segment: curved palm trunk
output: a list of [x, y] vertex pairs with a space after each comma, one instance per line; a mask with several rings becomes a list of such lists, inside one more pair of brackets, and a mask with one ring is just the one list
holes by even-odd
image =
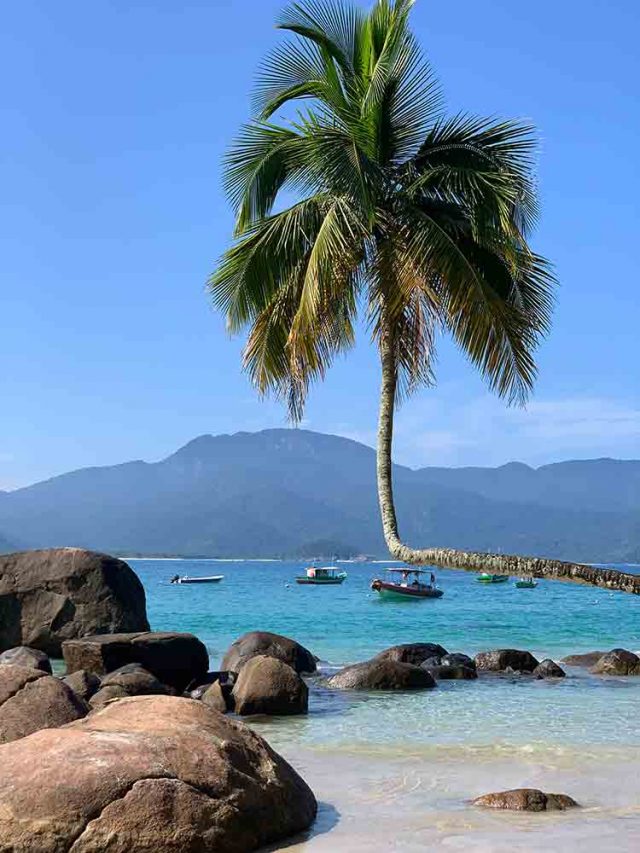
[[393, 494], [392, 471], [392, 445], [397, 375], [392, 333], [384, 332], [381, 336], [380, 348], [382, 373], [377, 446], [377, 475], [379, 503], [385, 541], [393, 558], [410, 564], [433, 565], [446, 568], [514, 575], [532, 575], [536, 577], [563, 580], [589, 584], [640, 595], [640, 577], [610, 569], [597, 568], [589, 565], [544, 558], [460, 551], [446, 548], [413, 549], [404, 544], [399, 537]]

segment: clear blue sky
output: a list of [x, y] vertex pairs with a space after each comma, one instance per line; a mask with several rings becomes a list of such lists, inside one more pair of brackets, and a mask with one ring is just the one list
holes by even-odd
[[[229, 238], [231, 217], [220, 189], [220, 157], [249, 109], [248, 97], [257, 61], [279, 36], [272, 26], [281, 0], [22, 0], [4, 5], [0, 52], [3, 93], [1, 101], [0, 175], [0, 488], [11, 488], [76, 467], [162, 457], [197, 434], [259, 429], [285, 423], [279, 406], [258, 401], [239, 369], [239, 341], [230, 341], [207, 303], [202, 284]], [[544, 215], [535, 246], [554, 260], [562, 283], [552, 335], [540, 353], [540, 382], [528, 411], [514, 411], [489, 398], [483, 386], [449, 344], [440, 348], [438, 389], [422, 392], [402, 410], [398, 422], [397, 459], [410, 464], [497, 464], [516, 458], [536, 464], [568, 457], [640, 457], [640, 309], [637, 254], [639, 236], [638, 103], [640, 12], [636, 0], [540, 0], [533, 2], [459, 0], [455, 5], [418, 0], [412, 22], [444, 85], [450, 109], [533, 119], [540, 130], [542, 145], [539, 171]], [[374, 354], [365, 340], [312, 395], [305, 426], [373, 440], [378, 379]]]

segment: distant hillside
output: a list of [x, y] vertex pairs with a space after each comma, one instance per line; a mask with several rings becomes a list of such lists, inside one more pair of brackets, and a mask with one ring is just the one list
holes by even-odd
[[[25, 547], [76, 545], [122, 553], [227, 556], [304, 556], [321, 547], [343, 554], [358, 552], [385, 555], [376, 499], [374, 450], [348, 439], [300, 430], [268, 430], [261, 432], [199, 437], [157, 464], [138, 461], [107, 467], [82, 469], [0, 496], [0, 549], [4, 537]], [[428, 468], [415, 471], [398, 465], [394, 470], [401, 533], [410, 543], [537, 554], [587, 561], [622, 561], [640, 554], [640, 462], [598, 460], [560, 463], [535, 469], [516, 463], [496, 468]]]

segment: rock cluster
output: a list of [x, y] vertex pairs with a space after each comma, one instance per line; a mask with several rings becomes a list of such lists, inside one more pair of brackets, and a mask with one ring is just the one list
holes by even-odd
[[83, 670], [103, 675], [129, 664], [137, 664], [152, 673], [161, 682], [182, 693], [192, 682], [198, 683], [207, 675], [209, 659], [206, 648], [202, 642], [192, 634], [164, 632], [144, 632], [126, 634], [94, 635], [63, 642], [62, 650], [68, 673]]

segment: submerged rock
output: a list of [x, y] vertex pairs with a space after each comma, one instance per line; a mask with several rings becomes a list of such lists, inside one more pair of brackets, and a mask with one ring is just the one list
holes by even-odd
[[477, 672], [475, 668], [462, 665], [434, 665], [428, 666], [424, 664], [421, 666], [428, 671], [436, 680], [474, 680], [478, 678]]
[[25, 552], [0, 556], [0, 650], [26, 645], [56, 657], [61, 656], [61, 645], [64, 640], [97, 633], [148, 630], [144, 589], [137, 576], [125, 562], [104, 554], [77, 548], [60, 548]]
[[127, 664], [137, 663], [154, 675], [162, 683], [182, 692], [192, 681], [197, 683], [206, 676], [209, 663], [207, 650], [203, 643], [191, 633], [146, 632], [128, 634], [96, 635], [63, 643], [63, 653], [69, 674], [81, 668], [101, 675], [114, 671]]
[[183, 698], [157, 696], [127, 698], [91, 715], [84, 720], [55, 731], [43, 731], [1, 748], [3, 772], [0, 776], [1, 849], [39, 853], [118, 851], [129, 853], [175, 853], [215, 851], [219, 853], [243, 853], [283, 839], [308, 828], [315, 818], [317, 806], [314, 794], [288, 763], [250, 728], [216, 713], [200, 702]]
[[427, 670], [413, 664], [400, 662], [390, 659], [377, 657], [368, 661], [349, 666], [337, 673], [328, 680], [329, 686], [341, 689], [372, 690], [405, 690], [428, 689], [436, 686], [435, 680]]
[[242, 667], [233, 689], [233, 698], [236, 713], [243, 716], [260, 714], [275, 715], [291, 715], [308, 713], [308, 687], [291, 666], [275, 658], [267, 656], [255, 656]]
[[593, 667], [601, 657], [607, 653], [606, 651], [593, 651], [590, 652], [572, 655], [562, 658], [560, 662], [569, 666], [582, 667]]
[[387, 660], [419, 666], [426, 660], [433, 657], [440, 658], [447, 655], [447, 651], [440, 644], [426, 643], [411, 643], [398, 645], [388, 648], [376, 655], [374, 659]]
[[47, 654], [39, 650], [24, 646], [20, 646], [7, 650], [0, 654], [0, 664], [11, 664], [33, 668], [39, 670], [48, 674], [52, 673], [51, 663]]
[[554, 678], [563, 678], [567, 675], [560, 666], [551, 659], [544, 659], [533, 671], [533, 675], [539, 679]]
[[539, 662], [530, 652], [526, 651], [511, 649], [500, 649], [478, 653], [475, 657], [475, 662], [478, 670], [497, 672], [511, 671], [532, 673], [539, 664]]
[[471, 669], [476, 670], [476, 663], [474, 659], [463, 653], [452, 653], [444, 655], [441, 659], [440, 664], [444, 666], [463, 666]]
[[[4, 744], [24, 737], [41, 729], [58, 727], [76, 720], [86, 715], [89, 709], [85, 702], [59, 679], [32, 668], [8, 664], [0, 665], [0, 744]], [[1, 821], [0, 822], [0, 850], [2, 842]], [[0, 765], [4, 773], [3, 759], [0, 757]]]
[[592, 668], [592, 672], [598, 674], [628, 676], [640, 676], [640, 658], [634, 653], [624, 649], [614, 649], [601, 657]]
[[262, 631], [252, 631], [243, 635], [234, 642], [227, 651], [223, 659], [221, 669], [239, 672], [248, 661], [259, 655], [275, 658], [287, 664], [297, 672], [309, 674], [313, 673], [317, 670], [316, 659], [312, 653], [294, 640], [284, 636]]
[[522, 788], [487, 794], [473, 800], [473, 805], [496, 809], [537, 812], [556, 810], [565, 810], [570, 808], [579, 807], [578, 803], [568, 795], [543, 792], [537, 789]]

